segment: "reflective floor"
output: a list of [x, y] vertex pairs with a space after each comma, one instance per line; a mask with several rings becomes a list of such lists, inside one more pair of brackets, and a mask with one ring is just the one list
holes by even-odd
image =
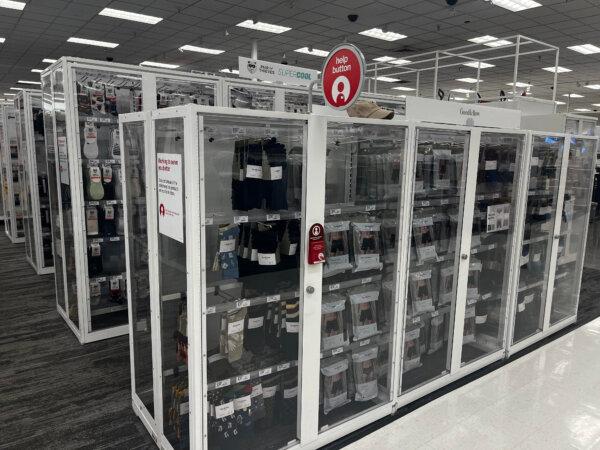
[[462, 449], [600, 449], [600, 322], [599, 318], [503, 367], [437, 399], [346, 447], [353, 450], [378, 449]]

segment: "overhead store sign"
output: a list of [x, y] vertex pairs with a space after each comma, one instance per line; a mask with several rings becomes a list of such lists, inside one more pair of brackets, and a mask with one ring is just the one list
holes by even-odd
[[365, 62], [363, 54], [358, 48], [351, 44], [343, 44], [334, 48], [329, 54], [324, 64], [322, 72], [322, 79], [323, 93], [325, 100], [330, 107], [340, 110], [344, 110], [350, 107], [358, 98], [361, 93], [365, 77]]
[[245, 78], [255, 79], [263, 81], [280, 82], [297, 85], [307, 86], [312, 82], [318, 80], [318, 71], [295, 66], [275, 63], [243, 57], [238, 57], [239, 69], [239, 76]]

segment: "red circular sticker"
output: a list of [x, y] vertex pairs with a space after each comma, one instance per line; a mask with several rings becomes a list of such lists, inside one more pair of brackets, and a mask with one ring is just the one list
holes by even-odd
[[328, 105], [335, 109], [342, 110], [346, 109], [351, 106], [361, 93], [364, 79], [365, 64], [363, 54], [356, 46], [349, 44], [342, 44], [331, 51], [324, 64], [322, 72], [322, 84], [324, 97]]

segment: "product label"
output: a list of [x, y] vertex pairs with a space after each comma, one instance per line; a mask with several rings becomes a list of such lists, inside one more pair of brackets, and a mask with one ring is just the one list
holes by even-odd
[[253, 398], [255, 397], [263, 394], [262, 384], [258, 384], [252, 387], [252, 391], [251, 396]]
[[270, 180], [272, 180], [273, 181], [282, 179], [282, 172], [283, 174], [282, 168], [281, 166], [277, 166], [275, 167], [271, 167], [270, 170]]
[[233, 252], [235, 249], [236, 244], [236, 240], [237, 239], [234, 238], [226, 240], [221, 240], [220, 243], [219, 253], [224, 253]]
[[111, 167], [109, 166], [103, 166], [102, 169], [102, 173], [103, 181], [106, 183], [110, 183], [112, 182], [113, 172]]
[[93, 166], [89, 168], [91, 182], [101, 182], [101, 173], [100, 168], [96, 166]]
[[271, 386], [269, 387], [264, 387], [263, 390], [263, 397], [266, 398], [270, 398], [274, 396], [277, 390], [277, 386]]
[[91, 297], [95, 297], [100, 296], [101, 292], [100, 287], [100, 283], [96, 282], [91, 282], [89, 288], [90, 286], [90, 295]]
[[336, 335], [325, 337], [324, 336], [322, 340], [323, 342], [323, 349], [326, 350], [330, 350], [328, 349], [339, 347], [344, 345], [344, 338], [342, 333]]
[[522, 312], [524, 311], [526, 306], [525, 302], [517, 304], [518, 312]]
[[114, 220], [115, 217], [114, 208], [113, 206], [105, 206], [104, 208], [104, 212], [105, 220]]
[[248, 329], [254, 329], [262, 327], [264, 322], [264, 317], [260, 316], [262, 317], [253, 318], [249, 318], [248, 323]]
[[268, 304], [269, 303], [279, 301], [281, 297], [278, 293], [277, 295], [267, 296], [266, 300]]
[[234, 399], [233, 403], [234, 405], [234, 409], [237, 410], [245, 409], [250, 407], [251, 405], [251, 395], [248, 395], [243, 397]]
[[299, 322], [296, 322], [286, 321], [286, 330], [288, 333], [297, 334], [299, 331]]
[[256, 249], [252, 249], [251, 252], [250, 260], [253, 261], [258, 261], [258, 250]]
[[239, 333], [243, 331], [244, 325], [244, 321], [243, 319], [238, 321], [228, 323], [228, 333], [229, 335]]
[[292, 256], [296, 254], [297, 248], [298, 243], [293, 243], [289, 245], [289, 248], [287, 254], [288, 256]]
[[92, 243], [90, 246], [92, 256], [96, 257], [101, 255], [101, 248], [99, 244], [97, 243]]
[[261, 179], [263, 178], [262, 173], [262, 166], [254, 165], [247, 165], [246, 168], [246, 175], [245, 173], [246, 178]]
[[296, 397], [298, 392], [298, 387], [296, 386], [297, 387], [286, 389], [284, 389], [283, 393], [283, 397], [286, 399]]
[[497, 170], [497, 161], [495, 160], [491, 161], [485, 161], [485, 170], [488, 171], [493, 170]]
[[234, 402], [230, 402], [225, 404], [215, 406], [215, 417], [218, 419], [226, 417], [234, 414], [235, 410], [234, 406]]
[[274, 253], [265, 254], [261, 253], [257, 253], [258, 259], [259, 266], [260, 265], [272, 266], [277, 264], [276, 254]]
[[113, 277], [111, 278], [110, 279], [110, 290], [118, 290], [120, 289], [119, 280], [118, 278]]
[[528, 304], [532, 302], [534, 299], [534, 294], [530, 294], [525, 296], [524, 297], [524, 304]]

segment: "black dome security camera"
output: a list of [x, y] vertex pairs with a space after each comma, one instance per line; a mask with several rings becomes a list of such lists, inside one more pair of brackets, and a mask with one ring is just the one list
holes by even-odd
[[457, 4], [458, 0], [446, 0], [447, 5], [450, 6], [455, 6]]
[[356, 14], [349, 14], [347, 17], [350, 22], [355, 22], [357, 21], [359, 16]]
[[108, 62], [113, 62], [114, 60], [115, 59], [111, 56], [107, 56], [106, 59]]

